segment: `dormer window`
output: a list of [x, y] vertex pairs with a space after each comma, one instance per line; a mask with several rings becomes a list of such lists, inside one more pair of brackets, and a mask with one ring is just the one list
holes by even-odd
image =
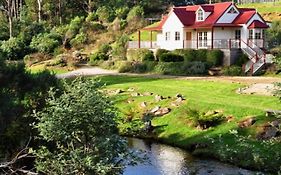
[[204, 13], [202, 9], [199, 9], [197, 13], [197, 21], [203, 21], [204, 19]]
[[236, 9], [233, 7], [231, 7], [229, 11], [226, 13], [233, 14], [237, 14], [238, 13]]

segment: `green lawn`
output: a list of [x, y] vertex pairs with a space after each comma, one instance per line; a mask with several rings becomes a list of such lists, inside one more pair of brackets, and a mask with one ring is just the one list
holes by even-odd
[[253, 3], [238, 5], [238, 7], [253, 8], [258, 9], [256, 10], [260, 13], [264, 13], [273, 12], [281, 13], [281, 1], [276, 1], [275, 3], [271, 2], [263, 3]]
[[[162, 117], [155, 117], [152, 122], [157, 128], [155, 138], [170, 144], [176, 145], [185, 148], [190, 148], [196, 143], [205, 143], [209, 144], [208, 148], [197, 151], [197, 154], [202, 154], [214, 157], [243, 166], [272, 171], [277, 172], [281, 163], [281, 142], [261, 142], [256, 139], [257, 132], [262, 125], [273, 119], [266, 117], [264, 110], [269, 109], [281, 110], [280, 101], [275, 97], [252, 95], [240, 95], [235, 93], [236, 88], [245, 86], [237, 83], [219, 82], [214, 82], [199, 80], [156, 79], [152, 78], [142, 77], [112, 76], [106, 76], [101, 79], [107, 84], [106, 88], [110, 90], [119, 89], [126, 90], [133, 87], [138, 93], [149, 92], [155, 93], [151, 96], [146, 96], [130, 97], [131, 92], [125, 92], [113, 97], [117, 107], [121, 111], [121, 115], [125, 118], [129, 115], [134, 116], [133, 122], [127, 122], [120, 125], [120, 128], [125, 127], [133, 127], [134, 121], [139, 119], [145, 111], [149, 110], [158, 105], [162, 107], [169, 107], [172, 109], [171, 113]], [[213, 110], [223, 110], [226, 116], [233, 115], [235, 120], [229, 123], [225, 122], [224, 123], [206, 130], [199, 130], [189, 125], [189, 121], [187, 115], [187, 108], [197, 109], [202, 112]], [[183, 94], [186, 99], [185, 103], [179, 107], [171, 107], [171, 103], [174, 99], [166, 99], [160, 102], [156, 103], [153, 96], [157, 94], [167, 97], [173, 97], [178, 93]], [[256, 116], [257, 120], [256, 124], [246, 129], [239, 129], [237, 122], [248, 116]], [[145, 101], [149, 105], [145, 108], [141, 108], [140, 103]], [[133, 103], [128, 104], [126, 99], [134, 99]], [[239, 132], [236, 135], [229, 132], [233, 130]]]

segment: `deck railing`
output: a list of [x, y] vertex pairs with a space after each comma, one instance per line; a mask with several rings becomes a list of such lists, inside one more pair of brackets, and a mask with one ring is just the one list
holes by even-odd
[[[188, 40], [173, 42], [176, 43], [180, 46], [180, 47], [185, 49], [189, 48], [194, 49], [204, 49], [202, 48], [209, 49], [227, 49], [240, 48], [241, 46], [241, 42], [240, 40], [232, 39], [216, 39], [212, 40]], [[157, 42], [155, 41], [130, 41], [128, 43], [128, 48], [134, 49], [135, 48], [144, 48], [153, 49], [160, 48], [159, 44], [160, 45], [165, 45], [165, 43], [170, 44], [172, 43], [168, 41]]]

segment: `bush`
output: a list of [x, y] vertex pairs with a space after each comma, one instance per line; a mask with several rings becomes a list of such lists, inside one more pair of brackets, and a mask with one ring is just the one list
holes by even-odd
[[206, 59], [207, 63], [211, 66], [221, 66], [223, 62], [223, 58], [224, 56], [223, 52], [220, 50], [210, 50], [207, 52]]
[[90, 56], [90, 62], [101, 61], [99, 60], [105, 61], [109, 59], [109, 56], [106, 54], [99, 52], [97, 52], [93, 54]]
[[165, 53], [161, 55], [160, 60], [162, 62], [180, 62], [184, 61], [184, 60], [183, 56], [172, 53]]
[[[115, 58], [120, 59], [124, 59], [126, 58], [127, 50], [127, 43], [129, 40], [129, 36], [125, 34], [121, 35], [121, 36], [117, 38], [116, 42], [113, 44], [112, 49], [112, 56]], [[130, 50], [127, 51], [130, 52]]]
[[127, 61], [123, 61], [120, 65], [118, 69], [119, 74], [120, 73], [131, 72], [133, 69], [132, 63]]
[[154, 72], [159, 74], [170, 75], [184, 75], [184, 74], [181, 68], [182, 64], [183, 63], [177, 62], [159, 62], [154, 68]]
[[51, 56], [46, 54], [40, 53], [33, 53], [35, 54], [26, 55], [24, 58], [24, 63], [29, 66], [30, 66], [37, 63], [51, 59]]
[[165, 49], [157, 49], [156, 54], [156, 60], [159, 61], [161, 56], [162, 56], [162, 54], [171, 52]]
[[200, 127], [202, 129], [206, 129], [212, 126], [215, 126], [221, 123], [225, 118], [225, 117], [222, 112], [216, 111], [210, 111], [205, 113], [201, 113], [197, 110], [193, 109], [188, 109], [187, 112], [188, 117], [191, 119], [195, 127]]
[[72, 47], [76, 47], [80, 45], [85, 44], [87, 42], [87, 38], [88, 38], [87, 34], [86, 34], [82, 32], [82, 33], [77, 34], [75, 37], [76, 38], [71, 39], [70, 42], [70, 43]]
[[200, 75], [205, 74], [207, 70], [206, 71], [206, 67], [205, 63], [198, 61], [192, 61], [194, 62], [189, 62], [185, 63], [182, 67], [183, 71], [186, 75]]
[[240, 57], [236, 60], [235, 65], [240, 66], [240, 67], [244, 64], [249, 60], [248, 56], [244, 54], [240, 55], [242, 56], [238, 56]]
[[102, 6], [98, 8], [96, 12], [96, 14], [98, 17], [98, 19], [104, 23], [111, 22], [113, 21], [115, 17], [112, 10], [110, 10], [112, 9], [105, 6]]
[[112, 49], [112, 47], [108, 44], [104, 44], [99, 47], [99, 52], [102, 53], [107, 54], [107, 56]]
[[144, 15], [144, 9], [140, 6], [134, 6], [129, 12], [127, 16], [127, 21], [131, 21], [134, 20], [138, 18], [142, 18]]
[[91, 28], [93, 31], [102, 31], [106, 29], [107, 28], [103, 25], [97, 22], [93, 22], [95, 23], [92, 23]]
[[153, 61], [154, 59], [154, 57], [153, 52], [147, 49], [131, 49], [127, 50], [127, 57], [128, 61], [137, 61], [141, 62], [146, 61]]
[[206, 62], [207, 56], [207, 51], [209, 50], [205, 49], [198, 49], [200, 50], [196, 50], [196, 59], [195, 60], [197, 61]]
[[5, 57], [10, 60], [18, 60], [23, 59], [23, 58], [27, 53], [24, 43], [18, 38], [10, 38], [10, 39], [1, 43], [1, 49]]
[[184, 57], [184, 61], [189, 62], [196, 61], [196, 50], [192, 49], [177, 49], [172, 52], [174, 53], [180, 55]]
[[96, 13], [90, 12], [92, 13], [89, 13], [85, 20], [87, 21], [85, 22], [87, 22], [97, 21], [98, 19], [98, 15]]
[[60, 55], [58, 55], [55, 59], [51, 60], [51, 62], [46, 65], [49, 66], [58, 66], [63, 67], [67, 66], [67, 63], [65, 59]]
[[241, 67], [237, 66], [228, 66], [230, 67], [225, 67], [222, 69], [222, 73], [223, 75], [232, 76], [240, 76], [244, 74]]
[[59, 46], [59, 42], [54, 36], [50, 34], [44, 33], [45, 34], [40, 34], [34, 37], [33, 38], [31, 44], [30, 42], [30, 47], [36, 51], [43, 53], [47, 53], [48, 54], [53, 53], [54, 49], [58, 47]]

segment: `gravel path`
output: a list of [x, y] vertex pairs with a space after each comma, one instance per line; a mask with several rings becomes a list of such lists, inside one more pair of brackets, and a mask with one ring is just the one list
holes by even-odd
[[239, 83], [247, 85], [245, 88], [238, 88], [237, 93], [251, 94], [268, 95], [273, 95], [273, 91], [275, 90], [274, 83], [279, 82], [281, 82], [281, 78], [273, 77], [250, 77], [252, 76], [246, 77], [240, 77], [218, 76], [206, 76], [198, 77], [176, 76], [161, 75], [149, 74], [142, 74], [118, 73], [117, 71], [111, 70], [107, 70], [97, 67], [85, 67], [63, 74], [57, 75], [56, 77], [60, 79], [67, 78], [73, 78], [79, 76], [86, 76], [107, 75], [121, 75], [136, 76], [140, 76], [158, 78], [171, 78], [185, 80], [199, 80], [212, 81], [217, 82], [215, 81], [226, 82]]

